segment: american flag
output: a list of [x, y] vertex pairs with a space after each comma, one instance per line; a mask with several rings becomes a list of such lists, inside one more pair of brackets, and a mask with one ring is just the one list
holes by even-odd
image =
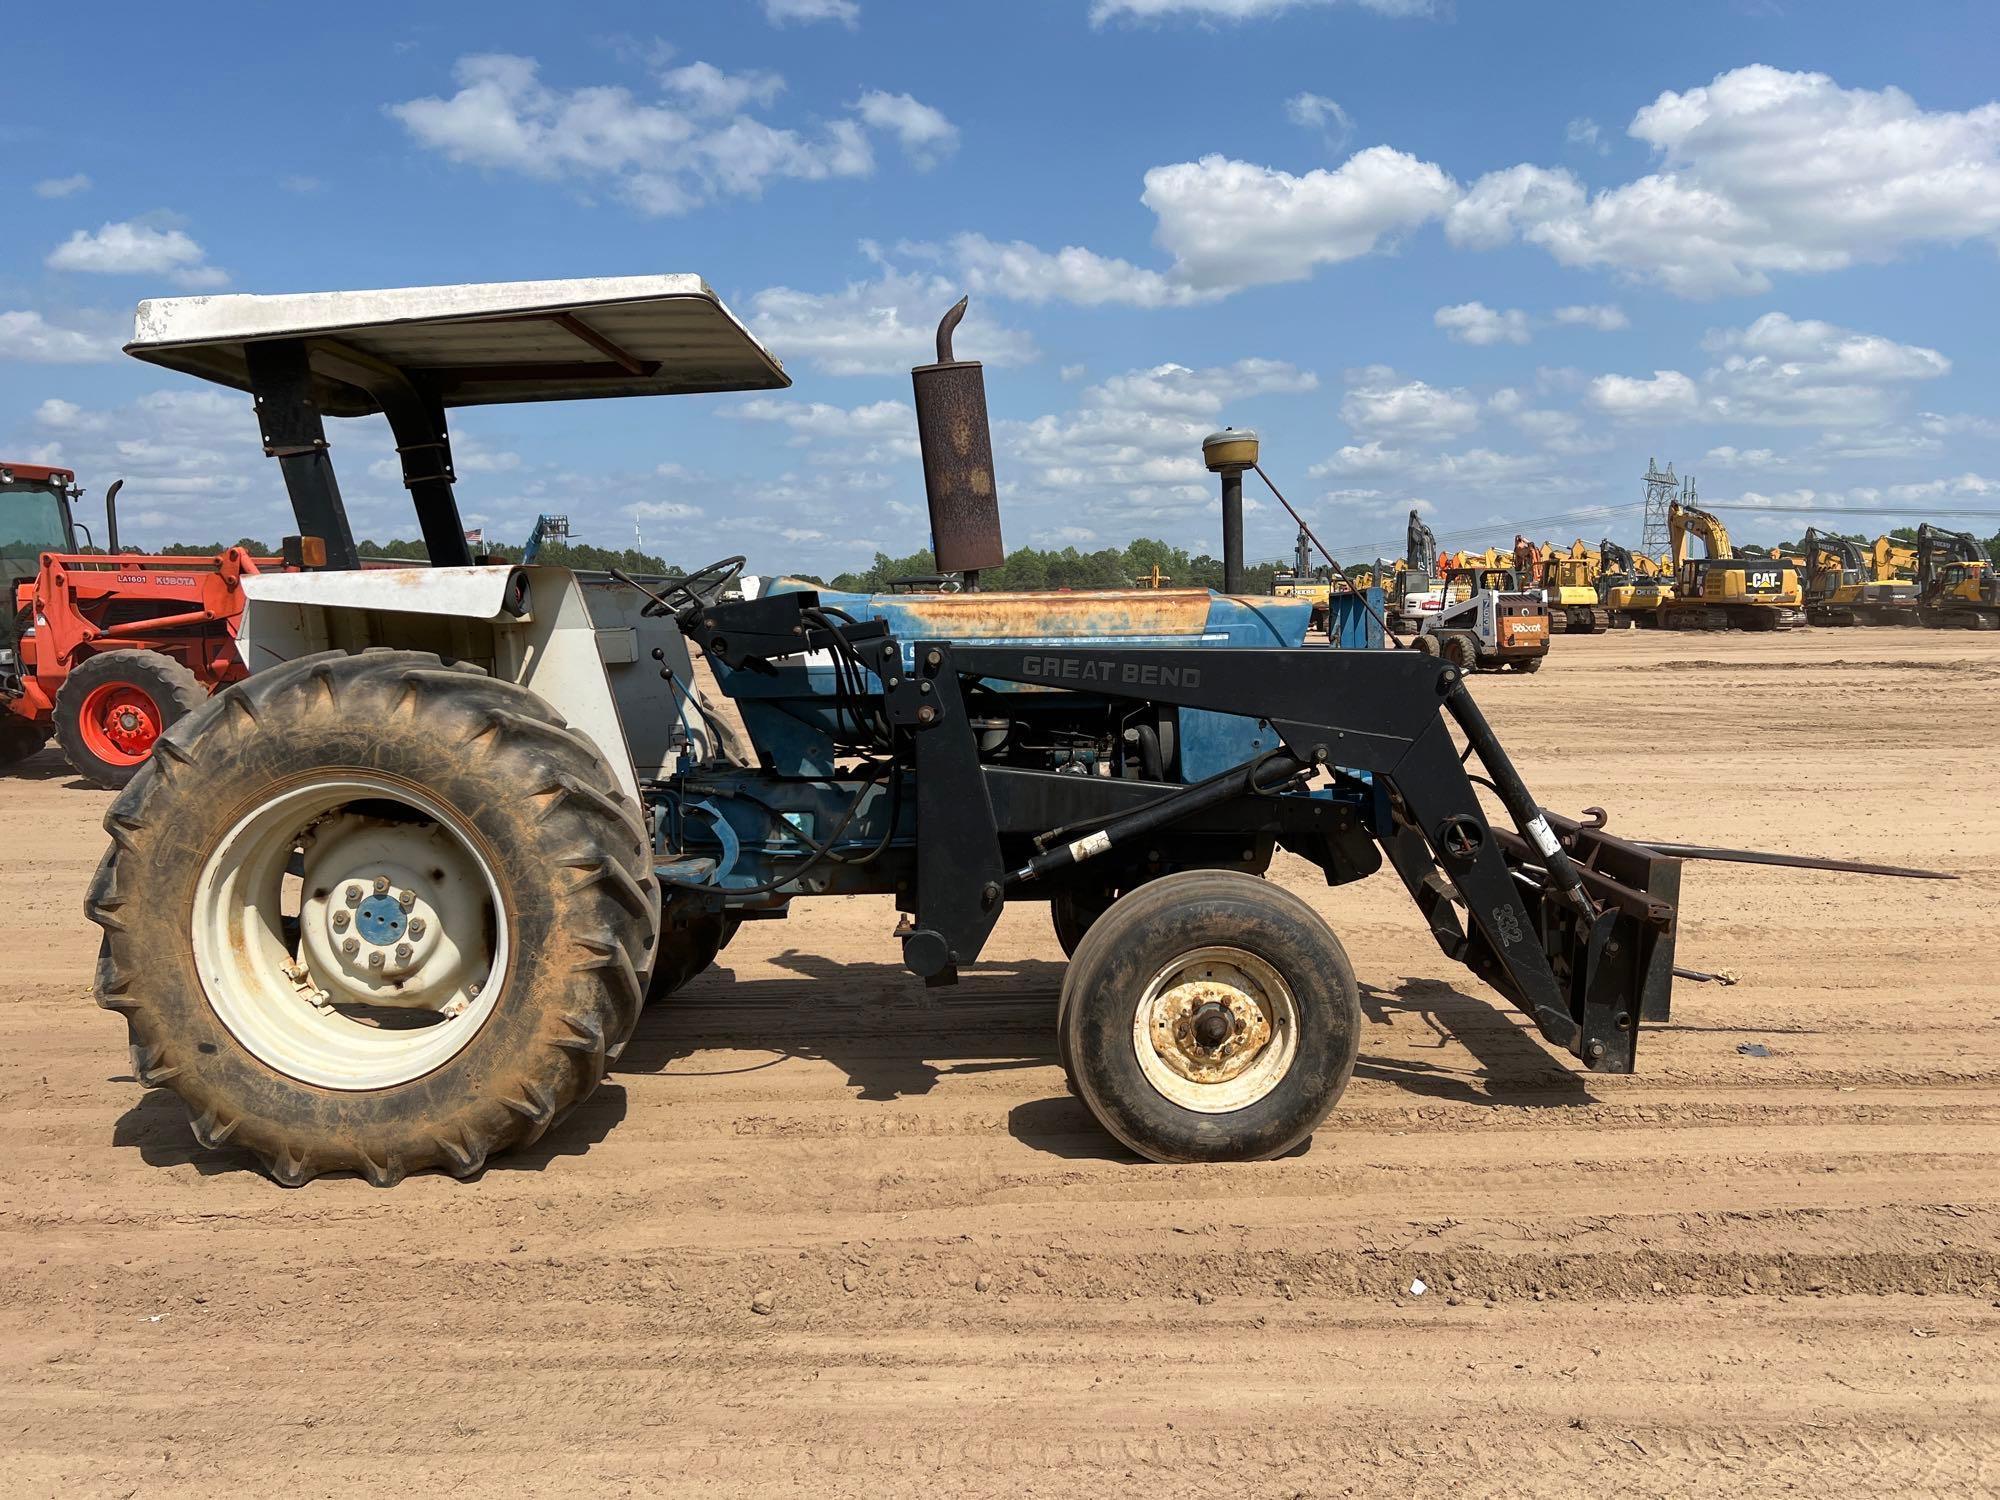
[[484, 543], [483, 527], [470, 529], [464, 532], [464, 538], [468, 544]]

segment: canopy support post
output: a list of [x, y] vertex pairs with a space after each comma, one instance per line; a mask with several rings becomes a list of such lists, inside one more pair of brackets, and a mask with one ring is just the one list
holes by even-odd
[[310, 360], [303, 340], [250, 341], [243, 348], [266, 456], [278, 459], [301, 535], [319, 537], [325, 544], [327, 569], [358, 570], [360, 561], [329, 454], [321, 413], [312, 395]]

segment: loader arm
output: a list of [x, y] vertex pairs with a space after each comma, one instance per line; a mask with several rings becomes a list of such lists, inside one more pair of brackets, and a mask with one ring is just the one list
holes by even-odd
[[[1561, 836], [1530, 800], [1456, 669], [1417, 653], [1344, 653], [1255, 648], [1217, 653], [1177, 648], [1075, 649], [924, 642], [917, 646], [918, 673], [888, 697], [893, 718], [899, 692], [913, 715], [929, 702], [942, 718], [917, 726], [920, 764], [931, 740], [956, 763], [958, 785], [970, 792], [976, 762], [970, 726], [950, 727], [958, 689], [923, 691], [950, 678], [1130, 689], [1152, 701], [1264, 720], [1276, 731], [1296, 768], [1368, 773], [1383, 787], [1387, 812], [1372, 830], [1445, 951], [1529, 1015], [1545, 1038], [1599, 1071], [1631, 1071], [1640, 1016], [1665, 1016], [1669, 1002], [1678, 867], [1634, 846], [1621, 846], [1575, 823]], [[919, 870], [966, 858], [993, 845], [987, 799], [938, 787], [937, 800], [918, 809]], [[942, 904], [926, 911], [920, 874], [917, 932], [940, 931], [941, 947], [967, 962], [999, 913], [997, 900], [970, 925], [947, 930], [965, 914]], [[1510, 831], [1490, 827], [1445, 716], [1463, 728], [1493, 787], [1520, 787]], [[1100, 829], [1072, 841], [1072, 847], [1102, 835], [1104, 853], [1121, 837], [1108, 817]]]
[[[1601, 1072], [1632, 1070], [1639, 1019], [1668, 1013], [1679, 865], [1575, 822], [1551, 821], [1529, 794], [1454, 666], [1415, 652], [1332, 652], [1283, 647], [1009, 644], [898, 638], [883, 619], [833, 624], [810, 590], [709, 607], [687, 632], [727, 669], [752, 668], [834, 645], [873, 675], [914, 804], [902, 934], [906, 966], [931, 984], [953, 983], [959, 967], [976, 961], [1008, 899], [1043, 899], [1068, 885], [1095, 880], [1129, 890], [1169, 867], [1212, 864], [1262, 870], [1274, 841], [1320, 865], [1331, 884], [1364, 876], [1388, 857], [1443, 951], [1529, 1015], [1543, 1036]], [[1199, 781], [1031, 771], [982, 758], [982, 713], [967, 704], [997, 696], [1101, 702], [1120, 723], [1144, 711], [1254, 726], [1262, 750]], [[1505, 828], [1490, 824], [1467, 764], [1506, 807]], [[1210, 855], [1189, 843], [1215, 838]]]

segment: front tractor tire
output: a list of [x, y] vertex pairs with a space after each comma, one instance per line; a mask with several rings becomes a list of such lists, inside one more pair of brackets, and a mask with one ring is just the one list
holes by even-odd
[[642, 820], [599, 751], [528, 690], [418, 652], [377, 651], [304, 657], [228, 688], [169, 730], [104, 820], [112, 839], [85, 906], [103, 932], [96, 980], [98, 1003], [125, 1016], [138, 1079], [181, 1094], [203, 1147], [243, 1147], [286, 1186], [347, 1169], [382, 1187], [426, 1168], [472, 1176], [494, 1155], [529, 1144], [596, 1087], [636, 1024], [657, 930], [658, 894]]
[[54, 700], [54, 733], [66, 758], [80, 776], [102, 787], [117, 789], [127, 786], [146, 762], [161, 734], [205, 703], [209, 695], [189, 667], [171, 657], [148, 649], [120, 649], [101, 652], [82, 661], [67, 675]]
[[1152, 881], [1116, 901], [1084, 935], [1067, 970], [1058, 1010], [1059, 1050], [1074, 1090], [1109, 1133], [1142, 1157], [1164, 1163], [1244, 1161], [1279, 1157], [1305, 1140], [1336, 1103], [1353, 1072], [1360, 1034], [1359, 991], [1339, 940], [1305, 901], [1256, 877], [1233, 871], [1187, 871]]

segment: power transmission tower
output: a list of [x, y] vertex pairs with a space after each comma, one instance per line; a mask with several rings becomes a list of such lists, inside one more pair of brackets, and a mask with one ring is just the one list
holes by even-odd
[[1642, 541], [1641, 551], [1655, 557], [1670, 546], [1668, 508], [1679, 496], [1681, 481], [1675, 474], [1671, 463], [1661, 472], [1655, 460], [1649, 459], [1649, 469], [1644, 477], [1645, 493]]

